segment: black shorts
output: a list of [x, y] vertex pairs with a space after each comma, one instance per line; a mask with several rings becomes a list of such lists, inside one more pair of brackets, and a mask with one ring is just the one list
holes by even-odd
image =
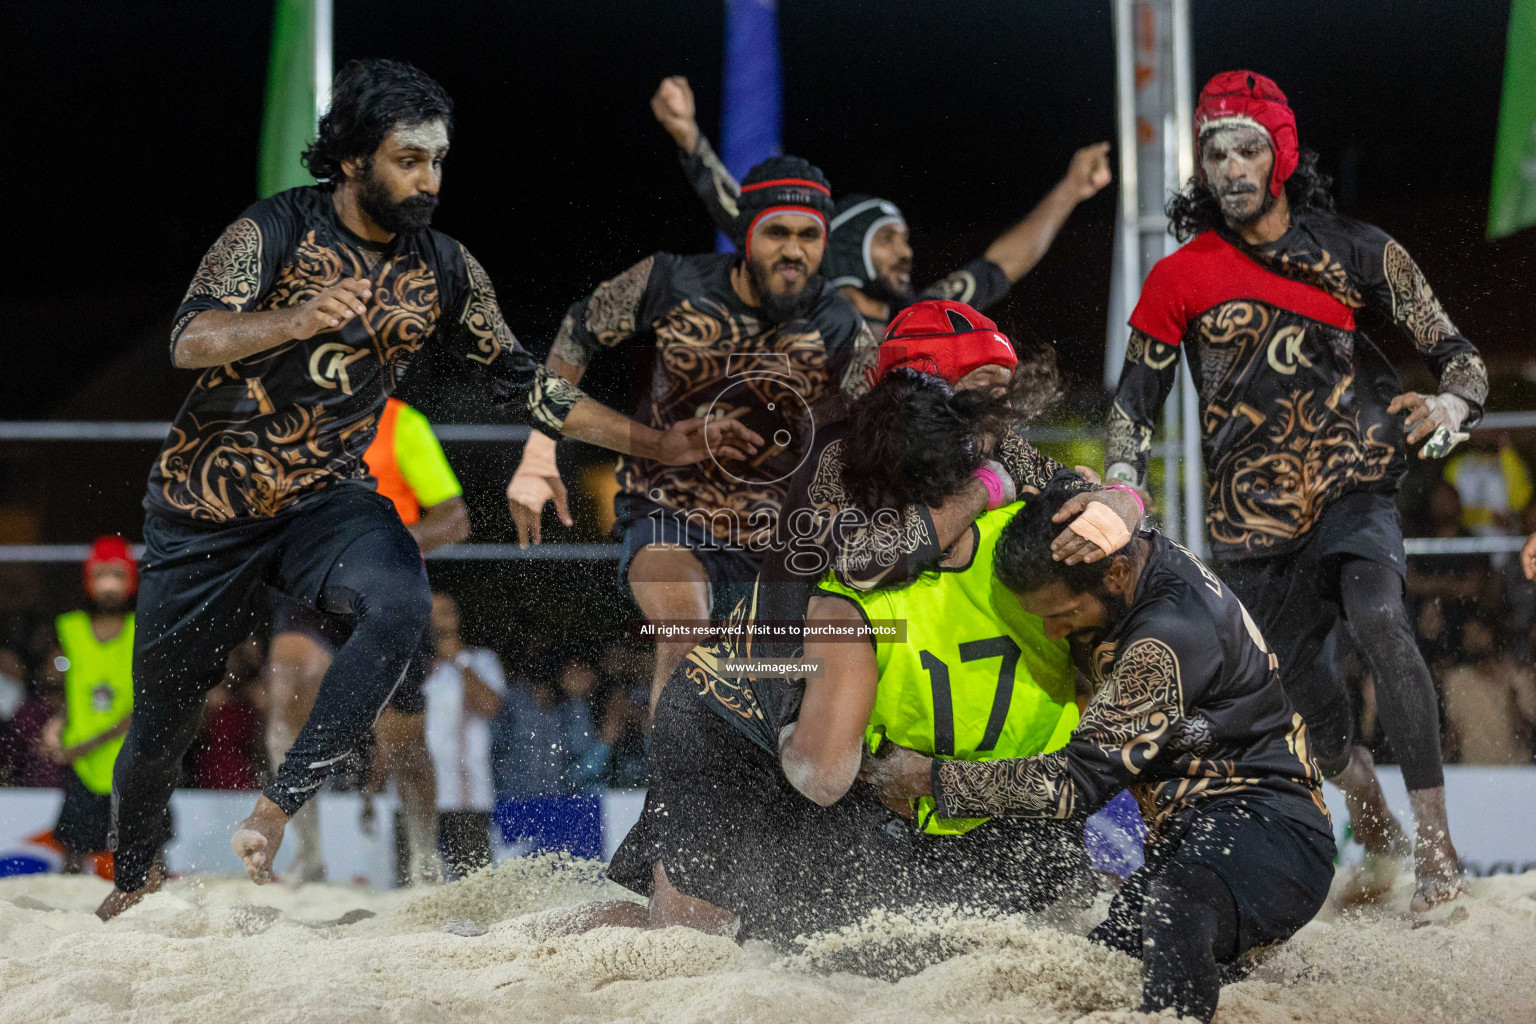
[[1210, 870], [1225, 883], [1236, 905], [1238, 916], [1237, 948], [1223, 963], [1232, 963], [1254, 948], [1286, 940], [1312, 919], [1325, 902], [1334, 871], [1335, 841], [1326, 819], [1316, 807], [1298, 798], [1277, 797], [1255, 802], [1232, 796], [1210, 797], [1181, 812], [1147, 839], [1145, 865], [1128, 878], [1112, 901], [1107, 918], [1089, 935], [1090, 939], [1138, 958], [1142, 956], [1142, 920], [1149, 883], [1174, 865], [1198, 865]]
[[111, 794], [96, 794], [88, 788], [73, 769], [69, 768], [62, 772], [64, 798], [58, 820], [53, 830], [54, 837], [68, 853], [81, 854], [103, 852], [107, 850], [107, 836], [111, 821]]
[[361, 536], [373, 530], [405, 530], [390, 500], [364, 486], [344, 483], [329, 487], [276, 516], [219, 526], [185, 521], [151, 509], [144, 522], [145, 548], [135, 641], [135, 692], [152, 682], [155, 688], [191, 689], [200, 694], [221, 682], [228, 654], [254, 631], [270, 624], [272, 611], [269, 595], [274, 588], [305, 607], [318, 607], [326, 581], [341, 556]]
[[648, 501], [621, 494], [615, 498], [616, 525], [614, 529], [622, 543], [618, 572], [620, 584], [627, 589], [630, 564], [641, 549], [652, 544], [670, 544], [685, 547], [699, 560], [710, 582], [712, 618], [725, 619], [743, 596], [749, 593], [760, 571], [760, 558], [751, 552], [722, 543], [706, 529], [702, 520]]
[[1279, 656], [1281, 677], [1288, 690], [1304, 681], [1313, 662], [1323, 653], [1326, 639], [1343, 618], [1340, 589], [1341, 566], [1347, 557], [1364, 558], [1393, 568], [1401, 578], [1406, 576], [1406, 558], [1397, 508], [1390, 496], [1358, 492], [1345, 495], [1327, 508], [1299, 548], [1274, 557], [1217, 561], [1213, 568], [1251, 614], [1270, 647]]
[[[276, 590], [271, 590], [268, 597], [271, 602], [271, 635], [275, 637], [283, 633], [297, 633], [306, 636], [332, 654], [350, 637], [354, 625], [348, 618], [329, 614], [299, 602]], [[424, 634], [403, 679], [391, 695], [388, 706], [399, 714], [418, 715], [425, 712], [424, 685], [436, 656], [435, 642], [430, 627]]]
[[1081, 817], [1065, 822], [994, 819], [963, 837], [925, 835], [883, 805], [868, 786], [858, 782], [843, 799], [823, 809], [790, 786], [774, 757], [703, 704], [678, 669], [664, 690], [653, 723], [650, 752], [651, 782], [642, 816], [613, 857], [609, 877], [643, 896], [652, 894], [652, 863], [661, 861], [674, 888], [732, 912], [741, 920], [741, 935], [786, 946], [796, 937], [853, 923], [877, 908], [901, 910], [923, 905], [952, 904], [1000, 912], [1039, 909], [1085, 879], [1087, 866]]

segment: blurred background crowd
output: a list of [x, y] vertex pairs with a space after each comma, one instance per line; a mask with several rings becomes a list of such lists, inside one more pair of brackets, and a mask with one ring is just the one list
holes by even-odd
[[[619, 638], [597, 646], [543, 644], [529, 648], [492, 650], [439, 631], [434, 637], [438, 653], [429, 687], [466, 684], [454, 655], [465, 649], [476, 655], [474, 666], [501, 698], [488, 718], [489, 752], [451, 741], [433, 743], [434, 735], [457, 727], [455, 722], [435, 722], [431, 698], [426, 718], [430, 749], [486, 759], [469, 767], [475, 774], [489, 773], [497, 800], [645, 786], [645, 735], [650, 668], [649, 653]], [[13, 613], [6, 618], [0, 654], [0, 786], [60, 788], [68, 765], [54, 758], [58, 743], [49, 741], [49, 721], [61, 717], [64, 701], [62, 659], [54, 641], [53, 618], [42, 609], [35, 615]], [[255, 635], [231, 656], [224, 682], [210, 693], [199, 735], [184, 763], [184, 785], [202, 789], [252, 790], [264, 785], [270, 766], [264, 738], [269, 707], [265, 637]], [[333, 784], [340, 789], [361, 789], [368, 779], [367, 750]], [[459, 764], [438, 764], [438, 772], [457, 772]]]

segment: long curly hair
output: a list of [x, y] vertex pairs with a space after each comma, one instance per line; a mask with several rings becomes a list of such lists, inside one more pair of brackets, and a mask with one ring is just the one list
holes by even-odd
[[306, 149], [300, 159], [317, 180], [338, 183], [344, 178], [342, 163], [352, 158], [370, 159], [388, 134], [400, 125], [415, 125], [441, 119], [451, 137], [453, 102], [447, 93], [435, 80], [409, 63], [382, 58], [349, 61], [334, 79], [331, 107], [320, 119], [317, 136]]
[[884, 510], [900, 510], [915, 502], [935, 507], [960, 490], [984, 461], [987, 440], [1004, 432], [1015, 419], [1008, 395], [998, 395], [984, 389], [955, 390], [941, 378], [905, 367], [893, 370], [868, 393], [848, 406], [843, 484], [854, 505], [871, 518]]
[[[1222, 226], [1224, 222], [1218, 200], [1198, 175], [1189, 180], [1182, 190], [1170, 196], [1165, 207], [1170, 232], [1181, 243], [1201, 232]], [[1334, 209], [1334, 199], [1330, 191], [1334, 179], [1318, 170], [1318, 153], [1304, 147], [1300, 150], [1298, 166], [1283, 186], [1291, 209], [1313, 208], [1330, 211]]]

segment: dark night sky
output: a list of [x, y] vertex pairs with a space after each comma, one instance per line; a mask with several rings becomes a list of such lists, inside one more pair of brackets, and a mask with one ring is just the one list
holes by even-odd
[[[11, 270], [4, 275], [8, 369], [0, 383], [5, 418], [169, 418], [194, 378], [167, 365], [164, 332], [201, 252], [253, 197], [271, 4], [165, 0], [139, 5], [61, 1], [6, 6], [0, 30], [11, 41], [8, 138]], [[458, 128], [437, 225], [461, 239], [491, 271], [511, 326], [536, 351], [546, 347], [566, 304], [650, 250], [702, 250], [711, 236], [677, 169], [670, 141], [650, 117], [647, 98], [662, 75], [684, 72], [696, 85], [706, 132], [716, 135], [722, 20], [720, 0], [531, 2], [336, 0], [336, 57], [406, 57], [439, 78], [457, 100]], [[1075, 146], [1113, 135], [1112, 45], [1108, 5], [1064, 0], [948, 0], [944, 3], [780, 0], [788, 149], [821, 163], [837, 190], [882, 193], [900, 202], [913, 225], [920, 280], [968, 260], [1052, 185]], [[1276, 77], [1297, 109], [1302, 142], [1321, 151], [1346, 211], [1383, 225], [1416, 255], [1464, 332], [1500, 355], [1522, 354], [1536, 304], [1526, 283], [1536, 252], [1536, 230], [1495, 245], [1482, 240], [1508, 15], [1507, 0], [1343, 4], [1195, 0], [1193, 24], [1197, 82], [1229, 66], [1249, 66]], [[1114, 202], [1108, 192], [1080, 208], [1050, 255], [997, 313], [1007, 331], [1058, 343], [1065, 364], [1093, 387], [1101, 362]], [[112, 518], [132, 514], [151, 450], [70, 451], [83, 468], [110, 463]], [[0, 504], [18, 502], [26, 474], [0, 468]], [[107, 522], [47, 529], [70, 541]], [[1388, 350], [1411, 363], [1409, 347], [1390, 339]]]

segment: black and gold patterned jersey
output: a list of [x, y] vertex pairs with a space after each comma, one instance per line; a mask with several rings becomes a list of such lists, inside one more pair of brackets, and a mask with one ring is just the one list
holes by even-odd
[[1279, 679], [1278, 661], [1238, 598], [1194, 555], [1154, 531], [1140, 534], [1149, 551], [1130, 607], [1092, 652], [1094, 694], [1066, 748], [1030, 758], [986, 762], [936, 761], [933, 776], [937, 813], [945, 817], [1004, 815], [1064, 818], [1098, 809], [1124, 787], [1133, 792], [1153, 828], [1199, 800], [1234, 795], [1274, 812], [1314, 821], [1327, 814], [1320, 792], [1321, 775], [1309, 750], [1306, 725], [1288, 700]]
[[823, 282], [813, 307], [804, 315], [775, 325], [741, 300], [731, 285], [733, 254], [676, 255], [657, 252], [605, 283], [567, 311], [551, 353], [574, 365], [586, 367], [597, 353], [621, 346], [646, 346], [655, 357], [630, 411], [640, 422], [658, 429], [707, 413], [741, 420], [764, 438], [767, 445], [750, 462], [722, 464], [712, 459], [685, 466], [668, 466], [642, 458], [623, 457], [619, 470], [620, 494], [700, 517], [717, 539], [740, 547], [773, 533], [789, 479], [809, 453], [817, 429], [811, 406], [841, 388], [855, 394], [868, 389], [864, 371], [874, 365], [875, 343], [856, 311]]
[[1293, 211], [1290, 229], [1276, 242], [1254, 247], [1223, 231], [1205, 231], [1152, 268], [1130, 320], [1132, 331], [1110, 421], [1106, 464], [1131, 463], [1143, 479], [1153, 426], [1164, 399], [1177, 380], [1180, 352], [1188, 357], [1200, 399], [1203, 451], [1208, 483], [1207, 522], [1215, 555], [1228, 560], [1282, 554], [1301, 543], [1326, 507], [1349, 491], [1394, 492], [1406, 468], [1402, 421], [1385, 410], [1400, 386], [1390, 364], [1362, 329], [1361, 320], [1392, 321], [1407, 333], [1445, 391], [1459, 395], [1471, 405], [1469, 424], [1480, 417], [1488, 386], [1486, 369], [1475, 347], [1456, 330], [1422, 274], [1403, 247], [1379, 229], [1331, 212], [1309, 208]]
[[525, 352], [504, 321], [490, 279], [478, 262], [455, 240], [433, 229], [401, 234], [382, 247], [359, 238], [339, 221], [329, 188], [314, 186], [289, 190], [252, 205], [219, 238], [205, 256], [175, 317], [171, 348], [194, 317], [204, 311], [256, 312], [296, 306], [347, 277], [366, 277], [373, 286], [366, 314], [306, 340], [292, 340], [233, 363], [205, 369], [182, 407], [150, 475], [146, 507], [159, 513], [216, 524], [274, 515], [341, 481], [372, 485], [362, 456], [374, 437], [381, 411], [414, 354], [431, 340], [443, 344], [482, 372], [496, 404], [521, 410], [524, 398], [537, 428], [557, 438], [566, 413], [583, 397], [577, 387], [550, 375]]

